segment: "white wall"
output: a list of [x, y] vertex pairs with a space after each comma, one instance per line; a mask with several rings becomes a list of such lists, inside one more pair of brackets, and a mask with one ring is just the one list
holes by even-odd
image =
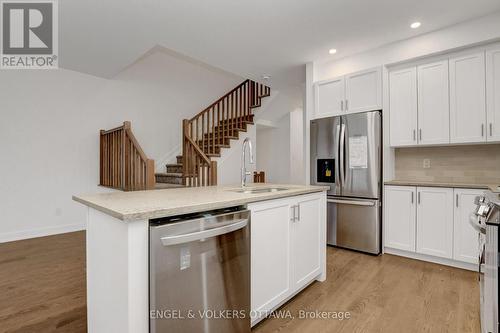
[[259, 148], [257, 154], [257, 171], [265, 171], [266, 175], [266, 182], [273, 183], [290, 183], [290, 113], [288, 113], [279, 120], [274, 123], [275, 128], [269, 127], [258, 127], [257, 132], [257, 145]]
[[99, 130], [118, 126], [125, 120], [131, 120], [133, 131], [147, 155], [162, 164], [180, 152], [181, 120], [195, 114], [241, 82], [242, 78], [157, 49], [133, 64], [113, 79], [108, 80], [66, 70], [15, 71], [2, 71], [0, 75], [0, 146], [2, 153], [0, 159], [0, 242], [82, 229], [85, 225], [85, 208], [71, 200], [71, 195], [100, 190], [97, 185], [98, 177]]

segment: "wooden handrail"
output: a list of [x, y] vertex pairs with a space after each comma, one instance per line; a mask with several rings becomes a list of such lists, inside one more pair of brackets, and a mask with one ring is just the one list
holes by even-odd
[[122, 126], [107, 131], [103, 130], [100, 131], [100, 185], [126, 191], [143, 190], [155, 189], [155, 179], [154, 160], [148, 159], [131, 130], [131, 122], [125, 121]]
[[217, 163], [211, 160], [211, 157], [220, 156], [220, 148], [228, 145], [230, 140], [238, 136], [239, 131], [246, 130], [246, 125], [253, 122], [253, 116], [252, 109], [261, 105], [261, 99], [270, 95], [270, 88], [259, 83], [249, 80], [245, 80], [192, 118], [183, 120], [183, 183], [188, 186], [205, 186], [217, 184]]

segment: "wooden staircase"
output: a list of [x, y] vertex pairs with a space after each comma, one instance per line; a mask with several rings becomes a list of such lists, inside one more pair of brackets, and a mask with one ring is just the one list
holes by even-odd
[[254, 124], [254, 109], [261, 106], [261, 99], [270, 95], [270, 87], [250, 80], [246, 80], [192, 118], [183, 120], [182, 126], [183, 130], [182, 139], [182, 155], [178, 156], [175, 164], [166, 164], [166, 173], [156, 173], [156, 188], [164, 188], [186, 186], [208, 186], [217, 184], [217, 162], [211, 159], [221, 156], [222, 149], [231, 148], [231, 140], [238, 140], [240, 132], [246, 132], [248, 125]]

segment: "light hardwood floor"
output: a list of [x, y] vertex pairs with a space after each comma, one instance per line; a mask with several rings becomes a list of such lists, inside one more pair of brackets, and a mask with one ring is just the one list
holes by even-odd
[[[476, 273], [389, 255], [375, 257], [328, 247], [328, 277], [326, 282], [313, 284], [280, 309], [287, 310], [296, 317], [292, 319], [266, 319], [254, 329], [254, 333], [281, 332], [379, 332], [383, 333], [402, 332], [451, 332], [456, 333], [479, 332], [479, 294]], [[10, 243], [0, 244], [0, 332], [32, 333], [53, 332], [86, 332], [85, 299], [85, 232], [67, 234]], [[297, 317], [299, 310], [314, 311], [349, 311], [352, 317], [347, 320], [320, 319], [304, 320]]]

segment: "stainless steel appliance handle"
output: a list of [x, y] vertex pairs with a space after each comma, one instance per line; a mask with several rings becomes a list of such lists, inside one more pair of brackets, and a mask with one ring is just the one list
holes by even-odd
[[364, 201], [347, 200], [335, 199], [327, 199], [327, 202], [330, 203], [334, 203], [345, 204], [363, 206], [374, 206], [375, 204], [374, 202]]
[[[335, 161], [335, 181], [338, 182], [339, 188], [342, 184], [341, 179], [339, 174], [340, 170], [340, 156], [335, 156], [336, 160]], [[341, 129], [340, 131], [341, 126], [337, 124], [337, 128], [335, 142], [337, 143], [340, 141], [340, 135]], [[337, 145], [337, 154], [340, 154], [340, 146], [338, 143]], [[339, 175], [339, 179], [337, 179], [337, 175]]]
[[478, 232], [485, 234], [486, 232], [486, 231], [485, 227], [478, 222], [478, 217], [475, 213], [471, 213], [469, 216], [469, 221], [471, 226]]
[[345, 124], [341, 124], [340, 143], [340, 161], [339, 166], [340, 174], [341, 184], [345, 184], [345, 172], [344, 168], [345, 164], [344, 162], [345, 154]]
[[233, 223], [220, 227], [201, 231], [179, 235], [167, 236], [160, 239], [163, 245], [167, 246], [186, 243], [203, 239], [217, 236], [235, 231], [244, 228], [248, 223], [248, 219], [240, 219], [233, 221]]

